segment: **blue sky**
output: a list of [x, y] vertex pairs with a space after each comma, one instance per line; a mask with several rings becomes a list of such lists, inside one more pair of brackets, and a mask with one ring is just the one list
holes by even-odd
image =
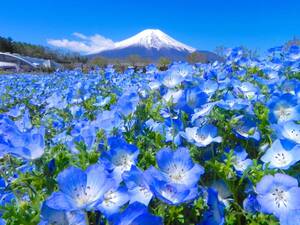
[[[300, 37], [300, 0], [254, 0], [250, 1], [236, 0], [204, 0], [175, 0], [171, 1], [157, 0], [148, 1], [134, 0], [113, 0], [109, 1], [93, 0], [80, 1], [76, 0], [2, 0], [0, 4], [2, 9], [0, 15], [0, 35], [11, 37], [16, 40], [45, 45], [49, 45], [47, 41], [51, 39], [59, 40], [64, 39], [74, 44], [82, 43], [88, 45], [94, 40], [98, 45], [102, 42], [120, 41], [148, 28], [160, 29], [174, 38], [191, 46], [203, 50], [214, 50], [216, 46], [223, 45], [229, 47], [243, 45], [261, 52], [267, 48], [279, 45], [295, 36]], [[73, 33], [81, 33], [76, 35]]]

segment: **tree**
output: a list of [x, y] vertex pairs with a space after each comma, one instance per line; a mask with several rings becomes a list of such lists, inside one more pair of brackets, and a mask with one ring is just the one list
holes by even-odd
[[199, 62], [206, 63], [208, 60], [206, 55], [202, 53], [198, 52], [195, 52], [191, 53], [189, 56], [188, 54], [187, 61], [192, 64], [199, 63]]
[[138, 55], [129, 55], [127, 59], [128, 63], [129, 61], [130, 66], [137, 67], [139, 64], [140, 63], [142, 62], [142, 58]]
[[168, 58], [164, 57], [161, 57], [159, 60], [158, 65], [159, 69], [163, 71], [168, 69], [168, 67], [171, 62]]
[[11, 52], [12, 54], [13, 50], [13, 42], [11, 38], [6, 38], [0, 37], [0, 51], [3, 52]]
[[97, 57], [93, 59], [90, 61], [90, 63], [91, 65], [98, 66], [102, 68], [106, 67], [108, 64], [108, 60], [106, 58], [102, 57]]

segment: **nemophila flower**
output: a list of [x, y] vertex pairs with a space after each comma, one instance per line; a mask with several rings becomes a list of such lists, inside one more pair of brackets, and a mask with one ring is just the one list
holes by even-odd
[[234, 118], [235, 121], [233, 125], [233, 130], [237, 137], [244, 139], [253, 139], [257, 141], [261, 140], [260, 139], [260, 133], [257, 126], [255, 121], [254, 118], [247, 116], [245, 116], [241, 115], [243, 116], [238, 116]]
[[191, 187], [190, 187], [180, 184], [171, 183], [166, 181], [157, 174], [152, 167], [148, 170], [145, 172], [150, 174], [146, 176], [150, 177], [149, 180], [150, 189], [155, 196], [162, 201], [170, 205], [178, 205], [183, 203], [192, 201], [193, 200], [199, 196], [199, 191], [197, 186]]
[[252, 160], [246, 157], [248, 157], [248, 154], [245, 149], [244, 150], [241, 146], [237, 146], [234, 150], [234, 158], [233, 165], [235, 169], [238, 173], [240, 175], [242, 175], [245, 170], [250, 166], [253, 164]]
[[39, 129], [34, 129], [30, 131], [26, 132], [21, 132], [16, 128], [12, 127], [8, 127], [10, 128], [6, 129], [4, 134], [2, 134], [3, 138], [2, 139], [2, 148], [4, 148], [6, 153], [8, 153], [19, 156], [27, 160], [33, 160], [39, 158], [44, 154], [45, 142], [44, 138], [45, 132], [44, 128], [42, 127]]
[[25, 132], [31, 129], [32, 127], [29, 111], [27, 110], [25, 110], [24, 114], [19, 120], [15, 121], [15, 124], [21, 132]]
[[191, 187], [197, 185], [201, 175], [204, 173], [203, 167], [193, 162], [190, 156], [188, 148], [178, 148], [175, 152], [169, 148], [165, 148], [156, 153], [156, 157], [157, 163], [161, 173], [167, 181], [173, 183], [186, 185]]
[[245, 99], [237, 98], [232, 95], [233, 94], [228, 93], [219, 101], [218, 101], [217, 105], [221, 108], [228, 110], [241, 110], [247, 108], [249, 106], [249, 102]]
[[251, 194], [248, 194], [247, 198], [244, 199], [243, 203], [243, 207], [246, 212], [251, 213], [255, 213], [259, 211], [260, 211], [260, 206], [257, 200], [255, 195], [253, 193], [249, 193]]
[[257, 199], [261, 207], [261, 211], [265, 213], [274, 214], [278, 219], [284, 217], [288, 212], [300, 209], [300, 189], [298, 186], [298, 181], [294, 178], [290, 176], [283, 174], [278, 173], [273, 176], [271, 175], [267, 175], [262, 178], [261, 181], [257, 183], [256, 187]]
[[83, 142], [87, 148], [87, 150], [92, 150], [92, 148], [94, 145], [96, 141], [96, 129], [94, 125], [91, 125], [91, 123], [84, 121], [82, 122], [77, 122], [74, 127], [71, 131], [70, 134], [72, 135], [74, 144], [81, 142]]
[[15, 118], [20, 116], [22, 115], [22, 111], [25, 109], [25, 105], [21, 104], [23, 105], [17, 105], [11, 108], [10, 109], [6, 114], [7, 115], [12, 116], [10, 117], [15, 117]]
[[287, 56], [289, 60], [294, 61], [300, 60], [300, 50], [299, 46], [294, 45], [289, 48]]
[[119, 98], [117, 103], [116, 104], [116, 110], [122, 115], [127, 116], [135, 111], [139, 101], [139, 97], [137, 93], [133, 90], [128, 90], [130, 91], [127, 91]]
[[224, 204], [225, 206], [229, 206], [233, 199], [232, 198], [232, 193], [229, 188], [227, 184], [225, 183], [223, 179], [219, 179], [212, 182], [209, 188], [212, 189], [214, 189], [218, 194], [218, 200]]
[[296, 145], [291, 149], [285, 149], [281, 143], [281, 141], [277, 139], [278, 140], [275, 140], [271, 146], [261, 158], [262, 162], [269, 163], [269, 168], [287, 169], [291, 166], [298, 162], [300, 159], [300, 146]]
[[172, 142], [176, 145], [179, 146], [181, 143], [181, 137], [180, 133], [183, 128], [183, 124], [181, 120], [178, 118], [179, 119], [166, 118], [163, 124], [163, 130], [162, 134], [165, 136], [166, 142]]
[[119, 138], [113, 138], [109, 139], [110, 150], [108, 151], [103, 152], [100, 158], [100, 161], [105, 165], [108, 170], [112, 172], [112, 176], [118, 181], [122, 180], [122, 175], [125, 171], [129, 171], [131, 168], [131, 166], [136, 164], [138, 159], [139, 151], [137, 147], [135, 145], [129, 144], [124, 140]]
[[198, 108], [194, 109], [194, 114], [192, 114], [191, 122], [193, 123], [193, 122], [199, 118], [205, 117], [205, 116], [209, 115], [211, 111], [214, 107], [216, 104], [216, 102], [210, 102], [212, 103], [207, 103], [203, 105]]
[[163, 222], [162, 218], [153, 215], [149, 213], [146, 206], [140, 203], [136, 202], [131, 204], [121, 213], [113, 215], [112, 221], [114, 225], [135, 225], [133, 224], [140, 225], [163, 225]]
[[270, 121], [273, 123], [280, 123], [289, 121], [293, 120], [295, 121], [300, 120], [300, 105], [298, 105], [297, 99], [296, 95], [288, 94], [289, 93], [278, 96], [273, 96], [268, 105], [270, 110], [269, 115]]
[[225, 224], [225, 218], [224, 220], [225, 212], [225, 207], [223, 203], [218, 200], [218, 192], [211, 188], [208, 188], [207, 193], [207, 204], [209, 208], [206, 212], [205, 210], [202, 220], [201, 220], [198, 225], [221, 225]]
[[72, 211], [70, 212], [62, 210], [58, 210], [50, 208], [47, 204], [43, 203], [41, 210], [41, 220], [39, 224], [40, 225], [50, 225], [54, 224], [65, 225], [88, 225], [86, 222], [85, 213], [82, 211]]
[[299, 225], [300, 223], [300, 210], [291, 210], [286, 213], [288, 214], [283, 215], [280, 219], [280, 225]]
[[218, 90], [218, 86], [219, 86], [217, 82], [213, 80], [208, 79], [210, 80], [206, 80], [200, 83], [199, 88], [205, 93], [209, 96], [211, 96]]
[[293, 121], [289, 121], [278, 125], [274, 125], [273, 128], [275, 129], [276, 133], [279, 138], [284, 140], [285, 139], [291, 142], [296, 144], [300, 144], [300, 124], [296, 123]]
[[165, 95], [163, 96], [163, 100], [168, 103], [172, 103], [174, 104], [178, 103], [179, 99], [181, 98], [183, 94], [183, 90], [180, 89], [178, 90], [169, 89]]
[[219, 143], [222, 141], [222, 137], [218, 136], [218, 131], [216, 127], [214, 126], [209, 124], [205, 124], [205, 125], [201, 127], [197, 127], [187, 128], [186, 127], [185, 132], [183, 135], [189, 142], [193, 143], [197, 146], [200, 147], [205, 147], [214, 142]]
[[51, 95], [51, 96], [47, 98], [46, 103], [47, 101], [47, 108], [53, 108], [62, 109], [66, 108], [67, 104], [67, 100], [64, 97], [64, 96], [57, 92], [56, 92]]
[[163, 77], [162, 80], [162, 84], [168, 88], [174, 88], [181, 83], [184, 79], [184, 78], [181, 74], [174, 72], [170, 70], [169, 70], [165, 72]]
[[277, 91], [282, 93], [284, 94], [288, 93], [293, 95], [297, 95], [299, 90], [299, 80], [297, 79], [283, 79], [282, 83], [279, 90]]
[[258, 88], [255, 87], [252, 83], [248, 82], [241, 82], [238, 80], [233, 79], [232, 81], [233, 91], [235, 95], [241, 98], [246, 98], [250, 100], [254, 98], [254, 97], [258, 95]]
[[110, 111], [103, 111], [100, 115], [99, 113], [95, 121], [93, 121], [90, 123], [96, 127], [94, 128], [102, 129], [106, 132], [109, 133], [115, 128], [120, 127], [122, 122], [121, 118], [118, 112], [117, 113], [114, 109]]
[[179, 204], [183, 202], [189, 201], [197, 197], [199, 193], [197, 185], [201, 175], [204, 173], [204, 169], [200, 165], [194, 164], [189, 154], [188, 149], [184, 148], [180, 148], [175, 151], [167, 148], [159, 151], [156, 157], [158, 166], [160, 170], [158, 170], [154, 167], [150, 167], [146, 172], [146, 177], [148, 181], [151, 191], [155, 194], [155, 196], [168, 204], [174, 205]]
[[195, 88], [189, 88], [185, 89], [183, 93], [178, 100], [176, 106], [177, 108], [182, 110], [186, 112], [187, 113], [191, 113], [193, 112], [195, 108], [197, 108], [206, 103], [208, 99], [208, 95], [206, 93], [202, 92], [202, 90], [197, 87], [193, 87]]
[[69, 109], [73, 117], [74, 118], [78, 119], [84, 115], [85, 111], [86, 110], [82, 107], [77, 105], [72, 105], [74, 106], [69, 107]]
[[6, 223], [4, 219], [0, 218], [0, 225], [6, 225]]
[[95, 206], [100, 203], [103, 198], [104, 194], [109, 190], [115, 185], [115, 181], [111, 179], [101, 164], [95, 164], [88, 167], [86, 171], [82, 171], [81, 169], [73, 167], [69, 167], [63, 171], [58, 175], [57, 180], [59, 188], [59, 192], [54, 192], [46, 201], [47, 206], [54, 209], [61, 210], [71, 211], [76, 210], [90, 210], [95, 209]]
[[122, 206], [126, 204], [129, 200], [129, 196], [126, 187], [122, 186], [117, 182], [115, 182], [115, 185], [106, 191], [103, 196], [103, 200], [95, 207], [98, 209], [108, 218], [115, 213], [117, 213]]
[[146, 66], [146, 74], [148, 74], [152, 75], [160, 71], [158, 69], [156, 66], [157, 65], [152, 64], [150, 64]]
[[124, 172], [122, 177], [128, 189], [129, 197], [130, 195], [130, 203], [137, 202], [139, 202], [147, 206], [151, 200], [153, 196], [146, 178], [145, 179], [146, 174], [139, 169], [138, 167], [134, 166], [132, 166], [130, 171]]

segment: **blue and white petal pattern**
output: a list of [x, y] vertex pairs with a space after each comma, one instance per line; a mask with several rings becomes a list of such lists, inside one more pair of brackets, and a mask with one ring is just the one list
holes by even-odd
[[115, 183], [108, 175], [103, 166], [99, 164], [95, 164], [87, 168], [86, 172], [76, 167], [70, 167], [66, 169], [59, 174], [57, 179], [59, 187], [59, 191], [54, 193], [46, 200], [46, 204], [50, 207], [54, 209], [61, 210], [68, 210], [68, 211], [85, 209], [86, 210], [90, 210], [94, 208], [97, 203], [102, 200], [103, 196]]
[[132, 166], [130, 171], [124, 172], [123, 175], [123, 179], [128, 189], [128, 191], [130, 198], [130, 204], [134, 202], [139, 202], [147, 206], [148, 206], [153, 196], [146, 178], [146, 174], [139, 169], [138, 167]]
[[261, 207], [261, 212], [272, 214], [279, 218], [285, 217], [290, 211], [295, 210], [300, 210], [300, 189], [298, 186], [298, 181], [294, 178], [290, 176], [283, 174], [278, 173], [273, 176], [269, 175], [264, 176], [261, 180], [256, 186], [257, 199]]
[[201, 147], [205, 147], [214, 142], [218, 143], [222, 142], [222, 137], [218, 136], [217, 128], [215, 126], [208, 124], [205, 125], [201, 127], [195, 127], [189, 128], [189, 127], [185, 129], [184, 137], [190, 142], [194, 143], [196, 146]]
[[279, 139], [275, 140], [271, 146], [265, 153], [261, 158], [261, 160], [265, 163], [269, 163], [269, 168], [288, 169], [300, 160], [300, 146], [298, 145], [295, 146], [291, 149], [285, 149], [281, 143], [282, 142]]

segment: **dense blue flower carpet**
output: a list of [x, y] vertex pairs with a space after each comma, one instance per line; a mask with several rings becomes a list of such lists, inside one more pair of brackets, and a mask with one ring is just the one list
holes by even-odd
[[152, 64], [144, 70], [136, 71], [128, 69], [123, 73], [116, 72], [112, 66], [85, 74], [80, 71], [58, 72], [48, 75], [0, 75], [0, 224], [24, 224], [95, 225], [102, 224], [125, 225], [157, 225], [164, 224], [169, 225], [268, 224], [295, 225], [300, 224], [300, 190], [299, 186], [300, 156], [300, 50], [297, 46], [288, 49], [276, 48], [270, 49], [267, 56], [259, 59], [247, 57], [240, 48], [229, 50], [225, 62], [191, 65], [184, 63], [172, 63], [166, 71], [160, 71]]

